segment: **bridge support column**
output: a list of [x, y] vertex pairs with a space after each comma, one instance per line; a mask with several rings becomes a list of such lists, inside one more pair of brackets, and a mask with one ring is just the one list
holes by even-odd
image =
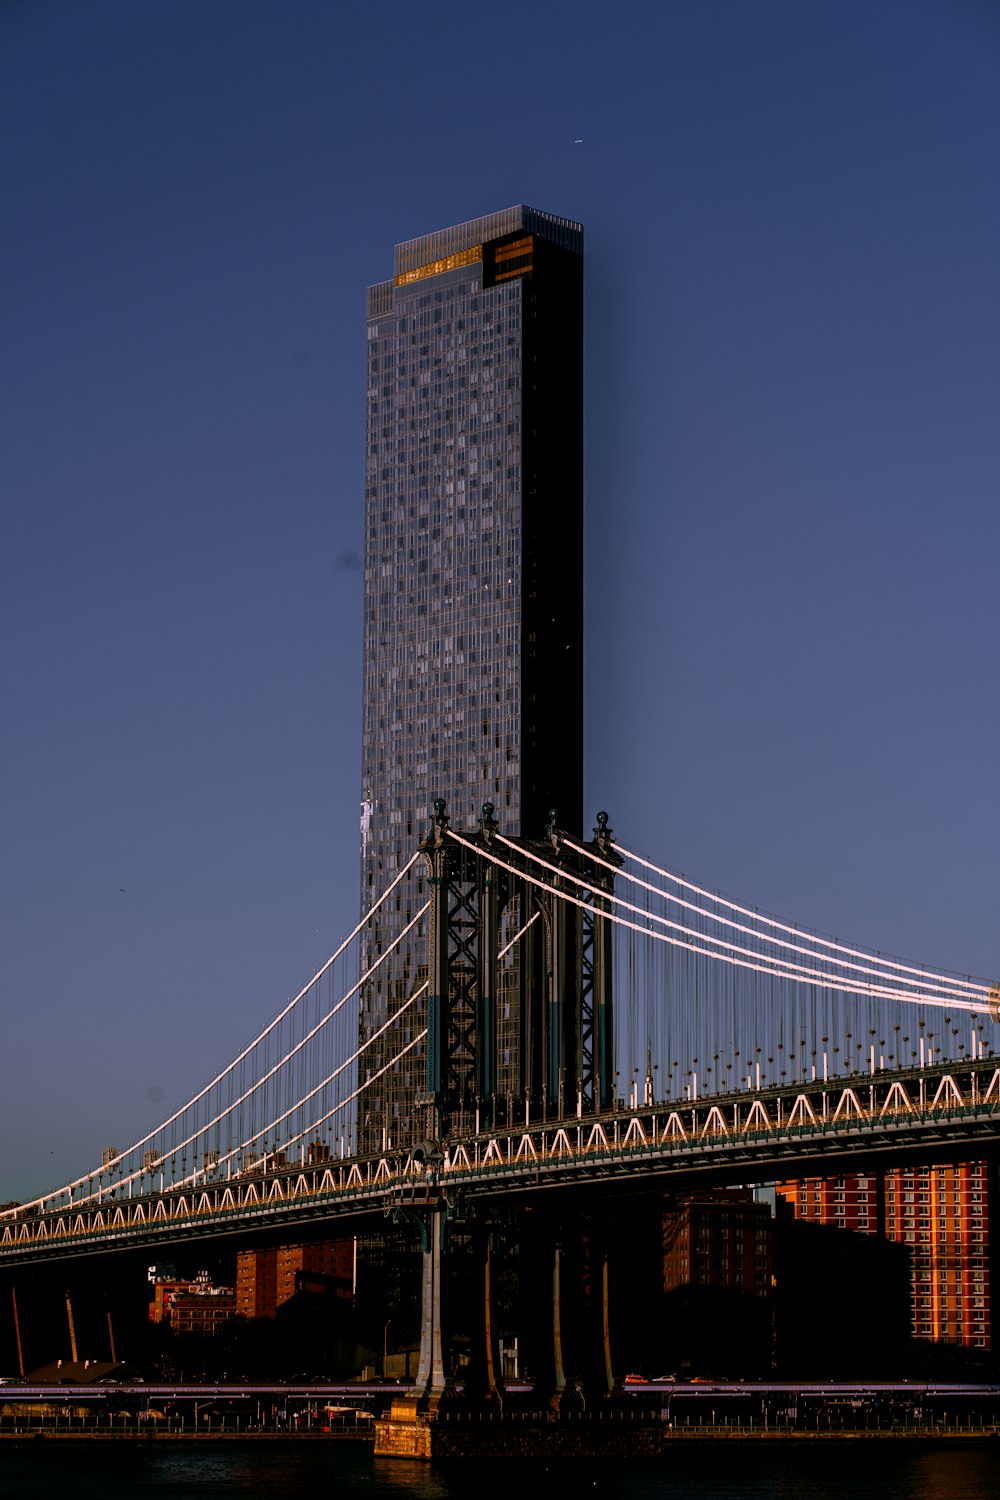
[[562, 1297], [561, 1293], [562, 1249], [557, 1242], [552, 1248], [552, 1371], [550, 1405], [553, 1410], [559, 1410], [566, 1388], [566, 1379], [564, 1370], [561, 1315]]
[[602, 1238], [594, 1242], [592, 1253], [591, 1282], [593, 1304], [590, 1330], [591, 1346], [587, 1384], [592, 1398], [598, 1400], [606, 1399], [614, 1392], [614, 1380], [611, 1354], [609, 1316], [609, 1260], [607, 1243]]
[[522, 1279], [528, 1273], [529, 1281], [523, 1288], [527, 1295], [529, 1345], [526, 1356], [531, 1362], [534, 1378], [533, 1393], [537, 1401], [548, 1404], [554, 1411], [560, 1409], [566, 1389], [563, 1348], [562, 1307], [563, 1248], [549, 1225], [534, 1224], [522, 1240]]
[[521, 1212], [518, 1222], [519, 1240], [519, 1270], [521, 1305], [520, 1324], [523, 1341], [523, 1358], [533, 1377], [532, 1392], [536, 1409], [548, 1405], [554, 1410], [560, 1410], [567, 1388], [563, 1334], [563, 1299], [567, 1268], [562, 1228], [547, 1212], [531, 1208]]
[[417, 1373], [413, 1393], [432, 1410], [436, 1408], [446, 1388], [443, 1351], [442, 1308], [442, 1265], [446, 1224], [440, 1209], [435, 1208], [420, 1216], [422, 1255], [421, 1338]]
[[474, 1232], [474, 1246], [481, 1299], [481, 1317], [474, 1327], [469, 1370], [465, 1385], [466, 1396], [492, 1403], [498, 1400], [498, 1387], [501, 1382], [498, 1353], [492, 1318], [492, 1281], [493, 1235], [488, 1226], [478, 1225]]

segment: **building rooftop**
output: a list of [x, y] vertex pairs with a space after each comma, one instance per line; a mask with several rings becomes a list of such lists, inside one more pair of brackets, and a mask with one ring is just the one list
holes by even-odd
[[583, 250], [583, 224], [522, 205], [517, 205], [503, 210], [400, 243], [395, 248], [394, 273], [397, 277], [428, 263], [469, 250], [476, 246], [518, 231], [530, 233], [579, 253]]

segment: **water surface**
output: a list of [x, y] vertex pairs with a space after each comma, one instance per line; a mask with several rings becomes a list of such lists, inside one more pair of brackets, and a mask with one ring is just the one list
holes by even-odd
[[667, 1458], [616, 1463], [612, 1461], [493, 1460], [426, 1465], [374, 1459], [368, 1447], [306, 1444], [194, 1445], [187, 1447], [113, 1445], [66, 1446], [42, 1440], [27, 1447], [0, 1446], [0, 1493], [4, 1500], [41, 1500], [53, 1495], [73, 1500], [144, 1500], [154, 1496], [175, 1500], [267, 1500], [273, 1496], [323, 1500], [352, 1495], [371, 1500], [526, 1500], [555, 1492], [611, 1500], [996, 1500], [1000, 1493], [1000, 1444], [947, 1447], [891, 1442], [848, 1441], [818, 1445], [698, 1444]]

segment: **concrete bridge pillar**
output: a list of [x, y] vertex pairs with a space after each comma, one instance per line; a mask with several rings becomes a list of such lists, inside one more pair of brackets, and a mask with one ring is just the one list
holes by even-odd
[[563, 1253], [561, 1245], [557, 1242], [551, 1248], [551, 1279], [552, 1354], [550, 1406], [556, 1411], [560, 1408], [565, 1391], [566, 1381], [563, 1358], [562, 1325], [561, 1315], [562, 1309], [562, 1261]]
[[549, 1404], [554, 1411], [560, 1408], [566, 1389], [563, 1343], [562, 1308], [564, 1269], [564, 1253], [562, 1243], [553, 1226], [536, 1222], [523, 1227], [521, 1270], [522, 1290], [526, 1295], [527, 1325], [530, 1335], [528, 1355], [534, 1380], [533, 1391], [536, 1398]]
[[522, 1323], [537, 1402], [560, 1410], [566, 1401], [577, 1404], [583, 1391], [587, 1404], [604, 1402], [614, 1391], [609, 1308], [609, 1249], [612, 1237], [601, 1220], [572, 1225], [551, 1222], [532, 1212], [522, 1223], [521, 1253]]
[[492, 1276], [493, 1268], [493, 1233], [487, 1225], [476, 1225], [473, 1234], [473, 1252], [475, 1256], [480, 1300], [480, 1318], [473, 1324], [469, 1371], [465, 1383], [465, 1396], [491, 1403], [498, 1399], [498, 1389], [502, 1382], [497, 1341], [494, 1333]]
[[611, 1352], [609, 1316], [609, 1269], [608, 1246], [602, 1237], [592, 1244], [591, 1279], [591, 1296], [592, 1300], [589, 1335], [588, 1363], [586, 1382], [589, 1392], [594, 1399], [606, 1399], [614, 1391], [614, 1379]]
[[440, 1208], [432, 1208], [419, 1216], [422, 1255], [421, 1316], [421, 1339], [417, 1373], [413, 1393], [432, 1409], [436, 1408], [446, 1388], [443, 1351], [442, 1298], [442, 1268], [446, 1222]]

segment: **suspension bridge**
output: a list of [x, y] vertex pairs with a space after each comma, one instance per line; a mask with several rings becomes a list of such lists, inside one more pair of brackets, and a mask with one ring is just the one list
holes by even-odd
[[577, 1205], [603, 1195], [702, 1182], [744, 1183], [842, 1171], [846, 1163], [984, 1155], [995, 1146], [1000, 1119], [999, 988], [987, 981], [904, 961], [827, 937], [716, 894], [617, 841], [602, 812], [590, 841], [573, 838], [553, 821], [536, 841], [503, 834], [488, 803], [474, 833], [452, 828], [440, 801], [429, 834], [330, 958], [229, 1063], [162, 1122], [123, 1149], [109, 1148], [75, 1180], [0, 1213], [0, 1268], [261, 1231], [368, 1232], [388, 1217], [419, 1227], [424, 1254], [423, 1338], [418, 1390], [443, 1389], [440, 1322], [441, 1262], [450, 1218], [487, 1219], [497, 1207], [541, 1200]]

